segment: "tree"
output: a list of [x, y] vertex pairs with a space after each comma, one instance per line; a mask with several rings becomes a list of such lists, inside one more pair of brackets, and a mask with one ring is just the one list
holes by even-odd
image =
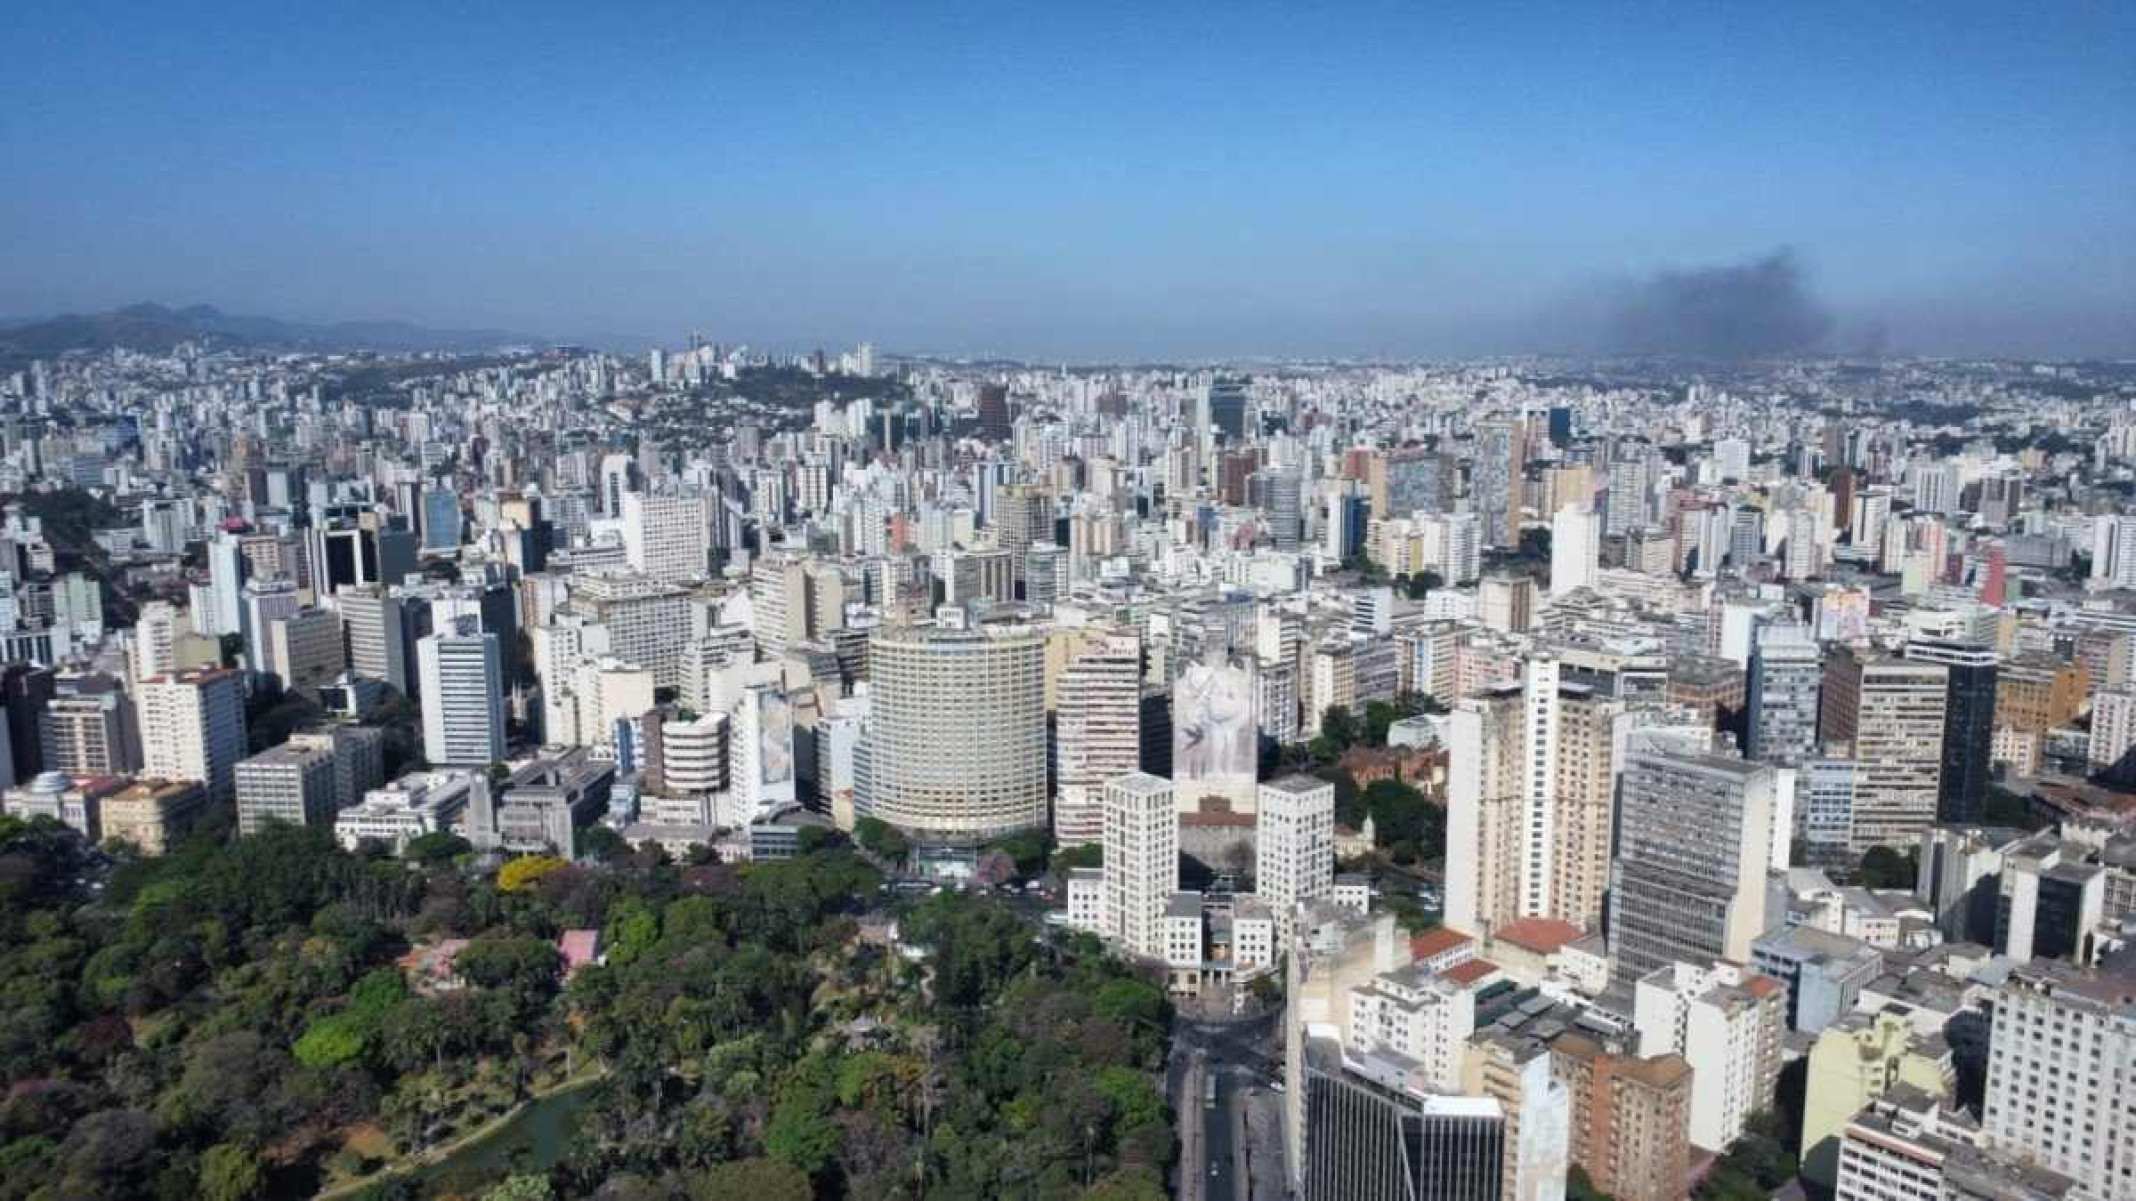
[[567, 866], [567, 862], [559, 857], [541, 855], [529, 855], [516, 858], [504, 864], [498, 873], [497, 886], [501, 892], [514, 893], [528, 890], [545, 877]]
[[482, 1201], [553, 1201], [555, 1192], [547, 1176], [528, 1174], [517, 1174], [509, 1177], [483, 1195]]
[[1895, 889], [1911, 888], [1915, 884], [1917, 872], [1917, 853], [1910, 849], [1904, 854], [1886, 846], [1874, 846], [1864, 853], [1860, 866], [1860, 880], [1865, 887]]
[[1322, 762], [1331, 762], [1356, 743], [1362, 731], [1358, 721], [1346, 705], [1329, 705], [1322, 715], [1321, 732], [1311, 740], [1311, 750], [1314, 757]]
[[692, 1201], [813, 1201], [814, 1190], [807, 1173], [787, 1163], [767, 1158], [753, 1158], [712, 1165], [688, 1181], [687, 1190]]
[[587, 828], [578, 835], [578, 858], [594, 862], [606, 862], [630, 852], [629, 844], [619, 833], [605, 825], [596, 824]]
[[264, 1175], [257, 1157], [243, 1147], [227, 1143], [220, 1143], [208, 1148], [201, 1156], [198, 1177], [199, 1195], [207, 1201], [250, 1201], [260, 1195], [264, 1182]]
[[472, 844], [461, 836], [444, 831], [435, 831], [412, 838], [403, 848], [402, 857], [410, 861], [430, 866], [449, 863], [460, 855], [472, 852]]
[[855, 841], [864, 849], [881, 858], [895, 863], [903, 860], [909, 850], [909, 844], [900, 831], [880, 819], [870, 816], [863, 816], [856, 821], [854, 832]]

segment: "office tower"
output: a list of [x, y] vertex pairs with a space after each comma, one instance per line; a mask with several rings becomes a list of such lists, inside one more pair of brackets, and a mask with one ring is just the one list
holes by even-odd
[[2106, 515], [2094, 518], [2090, 580], [2089, 586], [2095, 589], [2136, 589], [2136, 516], [2120, 515]]
[[1292, 1168], [1304, 1201], [1493, 1201], [1501, 1197], [1505, 1128], [1504, 1111], [1490, 1099], [1440, 1095], [1409, 1084], [1396, 1069], [1367, 1056], [1349, 1060], [1341, 1043], [1331, 1038], [1312, 1038], [1302, 1055], [1303, 1081], [1293, 1078], [1289, 1086], [1302, 1092], [1304, 1151]]
[[2093, 694], [2092, 726], [2087, 739], [2087, 760], [2093, 771], [2110, 780], [2124, 782], [2136, 779], [2136, 756], [2130, 753], [2136, 749], [2136, 690], [2103, 688]]
[[284, 688], [314, 690], [337, 679], [346, 666], [343, 626], [338, 616], [330, 611], [308, 607], [270, 621], [267, 628], [268, 657], [275, 665], [275, 674]]
[[433, 764], [483, 767], [504, 760], [506, 748], [502, 653], [497, 634], [482, 630], [478, 619], [460, 616], [447, 627], [418, 640], [417, 647], [425, 753]]
[[1951, 1097], [1957, 1082], [1951, 1048], [1940, 1034], [1924, 1035], [1898, 1006], [1871, 1012], [1847, 1013], [1819, 1034], [1808, 1055], [1799, 1156], [1804, 1177], [1829, 1188], [1836, 1183], [1842, 1139], [1846, 1125], [1871, 1102], [1897, 1086], [1911, 1088], [1938, 1099]]
[[1739, 962], [1715, 962], [1703, 967], [1696, 961], [1670, 962], [1636, 978], [1634, 1020], [1643, 1057], [1673, 1053], [1683, 1056], [1692, 1069], [1689, 1139], [1692, 1145], [1718, 1154], [1742, 1135], [1748, 1117], [1771, 1103], [1781, 1064], [1781, 1042], [1785, 1025], [1784, 989], [1774, 981], [1743, 968]]
[[[653, 671], [656, 687], [678, 687], [683, 681], [683, 654], [690, 625], [690, 594], [681, 588], [624, 571], [576, 576], [571, 606], [589, 622], [608, 629], [608, 653]], [[796, 613], [805, 618], [805, 587], [796, 601]], [[483, 629], [496, 629], [488, 615], [488, 599], [485, 595]], [[805, 640], [805, 625], [795, 634], [793, 641]]]
[[464, 521], [458, 493], [449, 487], [422, 490], [421, 496], [422, 534], [421, 549], [427, 551], [457, 551], [464, 535]]
[[1013, 426], [1006, 385], [989, 383], [981, 385], [977, 399], [977, 418], [981, 437], [994, 442], [1010, 442], [1013, 437]]
[[133, 704], [117, 687], [102, 680], [96, 688], [83, 680], [73, 692], [56, 695], [47, 702], [38, 720], [43, 770], [61, 772], [71, 777], [128, 775], [140, 767]]
[[1313, 776], [1293, 775], [1260, 785], [1257, 807], [1255, 891], [1276, 919], [1279, 945], [1288, 946], [1300, 903], [1328, 895], [1332, 891], [1334, 860], [1333, 840], [1334, 786]]
[[1371, 483], [1375, 485], [1371, 498], [1371, 516], [1383, 518], [1442, 513], [1452, 508], [1457, 465], [1446, 456], [1427, 447], [1405, 447], [1388, 451], [1378, 463], [1379, 471]]
[[1247, 406], [1246, 383], [1241, 380], [1214, 378], [1207, 384], [1202, 399], [1202, 424], [1208, 440], [1234, 443], [1244, 441], [1247, 434]]
[[653, 714], [648, 714], [647, 758], [645, 772], [649, 787], [655, 791], [688, 794], [711, 794], [729, 789], [729, 742], [730, 722], [724, 713], [710, 713], [685, 722], [672, 715], [656, 722]]
[[599, 467], [598, 498], [601, 512], [612, 519], [622, 515], [623, 496], [636, 488], [636, 464], [630, 455], [622, 453], [611, 453], [603, 456]]
[[1858, 767], [1854, 802], [1852, 848], [1858, 853], [1876, 845], [1903, 846], [1936, 821], [1948, 688], [1948, 668], [1942, 664], [1906, 661], [1843, 647], [1827, 662], [1820, 701], [1820, 737], [1827, 742], [1851, 743]]
[[704, 578], [709, 569], [711, 525], [707, 499], [701, 496], [668, 496], [631, 492], [622, 494], [620, 515], [626, 559], [632, 570], [664, 583], [687, 583]]
[[246, 579], [248, 563], [242, 552], [240, 538], [224, 531], [205, 544], [214, 605], [206, 615], [196, 613], [192, 616], [201, 633], [217, 637], [241, 633], [243, 628], [242, 591]]
[[1303, 482], [1297, 468], [1275, 468], [1265, 473], [1265, 499], [1264, 504], [1276, 551], [1283, 553], [1295, 553], [1300, 549], [1303, 524]]
[[1713, 461], [1716, 473], [1723, 480], [1747, 480], [1749, 473], [1751, 446], [1745, 439], [1728, 437], [1716, 439], [1713, 445]]
[[1552, 528], [1550, 590], [1553, 595], [1564, 595], [1578, 588], [1594, 586], [1599, 567], [1600, 518], [1587, 506], [1583, 504], [1559, 509], [1553, 519]]
[[1676, 962], [1750, 961], [1752, 941], [1766, 930], [1766, 872], [1770, 863], [1776, 783], [1775, 768], [1719, 755], [1650, 747], [1628, 752], [1621, 784], [1618, 846], [1609, 905], [1614, 979], [1626, 986]]
[[1892, 497], [1889, 488], [1871, 487], [1862, 490], [1855, 495], [1852, 508], [1853, 521], [1849, 539], [1850, 544], [1858, 548], [1876, 548], [1882, 542], [1885, 528], [1889, 522]]
[[1476, 454], [1471, 470], [1470, 511], [1477, 515], [1483, 544], [1488, 547], [1511, 547], [1519, 544], [1526, 457], [1527, 429], [1525, 419], [1497, 419], [1484, 424], [1478, 432]]
[[43, 752], [43, 769], [75, 776], [128, 776], [141, 768], [141, 750], [135, 724], [135, 707], [117, 687], [101, 679], [93, 685], [85, 679], [72, 690], [48, 699], [43, 714], [38, 714], [38, 744]]
[[2080, 844], [2064, 842], [2055, 832], [2045, 832], [2011, 843], [2001, 849], [1992, 945], [1996, 952], [2017, 962], [2064, 957], [2080, 964], [2091, 962], [2098, 949], [2095, 943], [2106, 920], [2107, 868], [2085, 861]]
[[247, 669], [257, 675], [279, 675], [270, 643], [270, 628], [273, 621], [293, 614], [302, 607], [297, 584], [290, 579], [256, 579], [244, 586], [243, 621]]
[[749, 588], [751, 629], [765, 658], [777, 658], [790, 643], [806, 640], [808, 626], [806, 573], [803, 559], [794, 555], [775, 553], [762, 556], [752, 562]]
[[234, 795], [234, 766], [245, 753], [247, 736], [242, 675], [234, 670], [204, 669], [148, 678], [139, 683], [136, 696], [142, 746], [142, 774], [151, 778], [201, 782], [209, 801], [220, 806]]
[[1648, 524], [1646, 499], [1647, 469], [1643, 448], [1625, 448], [1626, 453], [1610, 464], [1605, 494], [1606, 517], [1603, 534], [1610, 537], [1620, 537]]
[[1798, 766], [1813, 756], [1817, 749], [1819, 700], [1824, 668], [1820, 647], [1808, 627], [1794, 624], [1768, 625], [1757, 632], [1748, 673], [1746, 757], [1781, 766]]
[[430, 604], [422, 598], [400, 596], [376, 585], [344, 589], [333, 598], [333, 606], [340, 619], [350, 672], [359, 677], [381, 681], [405, 695], [414, 695], [419, 678], [414, 668], [414, 649], [416, 641], [430, 632]]
[[1052, 541], [1054, 534], [1053, 500], [1050, 493], [1031, 485], [1008, 485], [997, 490], [991, 519], [996, 549], [1008, 552], [1015, 578], [1022, 579], [1025, 553], [1033, 544]]
[[343, 586], [399, 583], [416, 568], [419, 538], [413, 531], [399, 527], [370, 527], [344, 518], [310, 529], [307, 540], [315, 567], [311, 586], [318, 595], [330, 595]]
[[1914, 895], [1935, 914], [1936, 927], [1948, 942], [1994, 943], [1999, 889], [2003, 865], [2002, 846], [2013, 840], [1978, 829], [1932, 828], [1922, 833], [1918, 846], [1918, 869]]
[[1537, 601], [1535, 580], [1525, 575], [1495, 574], [1484, 578], [1480, 585], [1478, 599], [1478, 617], [1486, 628], [1503, 633], [1525, 633], [1534, 626]]
[[141, 606], [134, 630], [134, 677], [138, 679], [170, 674], [177, 670], [176, 644], [186, 631], [186, 614], [168, 602], [153, 601]]
[[1031, 605], [1050, 609], [1064, 599], [1068, 590], [1069, 557], [1064, 549], [1051, 541], [1035, 543], [1025, 551], [1022, 572], [1025, 583], [1025, 598]]
[[2106, 1201], [2136, 1196], [2136, 1110], [2127, 1102], [2136, 1072], [2136, 981], [2125, 966], [2081, 970], [2054, 961], [2017, 965], [1996, 995], [1982, 1121], [1988, 1147], [2056, 1171], [2077, 1183], [2071, 1201]]
[[1594, 1189], [1619, 1201], [1681, 1201], [1690, 1171], [1689, 1124], [1692, 1070], [1683, 1056], [1674, 1053], [1645, 1058], [1621, 1054], [1580, 1033], [1565, 1033], [1550, 1044], [1555, 1075], [1567, 1085], [1572, 1119], [1570, 1145], [1572, 1163], [1585, 1171]]
[[1945, 717], [1942, 734], [1937, 821], [1949, 823], [1967, 823], [1981, 821], [1991, 772], [1994, 722], [1997, 694], [1998, 655], [1991, 647], [1947, 639], [1919, 639], [1908, 642], [1904, 654], [1908, 660], [1943, 664], [1947, 669]]
[[335, 755], [331, 747], [281, 745], [238, 762], [233, 774], [240, 835], [258, 834], [269, 820], [300, 826], [331, 827], [336, 813]]
[[1727, 562], [1739, 572], [1747, 570], [1763, 559], [1764, 529], [1764, 515], [1762, 510], [1747, 506], [1734, 509], [1728, 520], [1727, 535], [1728, 541]]
[[971, 842], [1045, 825], [1048, 816], [1044, 686], [1044, 640], [1037, 632], [1017, 628], [883, 627], [870, 636], [870, 715], [855, 757], [855, 809], [889, 823], [924, 843]]
[[1103, 831], [1105, 791], [1110, 781], [1138, 772], [1141, 761], [1141, 645], [1134, 632], [1104, 635], [1087, 644], [1060, 674], [1055, 719], [1056, 798], [1053, 825], [1056, 842], [1064, 847], [1097, 842]]
[[364, 794], [385, 783], [384, 749], [386, 732], [380, 728], [338, 724], [322, 730], [293, 733], [283, 745], [294, 748], [323, 750], [331, 754], [334, 768], [333, 807], [338, 810], [360, 803]]
[[1179, 890], [1179, 817], [1168, 780], [1134, 771], [1104, 783], [1102, 795], [1102, 829], [1104, 900], [1103, 928], [1129, 954], [1160, 959], [1165, 954], [1165, 916], [1170, 897]]

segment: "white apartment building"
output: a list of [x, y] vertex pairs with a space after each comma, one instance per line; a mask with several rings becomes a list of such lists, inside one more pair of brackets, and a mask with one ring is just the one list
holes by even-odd
[[[1101, 918], [1105, 931], [1132, 955], [1168, 957], [1168, 939], [1164, 920], [1168, 901], [1178, 889], [1179, 821], [1170, 781], [1137, 771], [1107, 782], [1104, 788], [1103, 853], [1104, 900]], [[1199, 925], [1194, 936], [1199, 947]]]
[[161, 675], [140, 681], [136, 696], [142, 743], [142, 775], [153, 779], [201, 781], [211, 804], [227, 803], [234, 796], [235, 766], [247, 749], [243, 678], [236, 670], [204, 669], [170, 675]]
[[1770, 1103], [1780, 1068], [1780, 1041], [1786, 1018], [1786, 990], [1780, 983], [1735, 964], [1720, 961], [1707, 968], [1681, 962], [1658, 970], [1636, 982], [1634, 1019], [1642, 1058], [1675, 1052], [1689, 1061], [1694, 1073], [1689, 1137], [1694, 1146], [1719, 1154], [1740, 1136], [1748, 1116]]
[[1995, 998], [1982, 1125], [1989, 1147], [2068, 1176], [2077, 1183], [2071, 1201], [2122, 1201], [2136, 1194], [2136, 1067], [2136, 980], [2124, 970], [2084, 970], [2045, 960], [2018, 966]]
[[1287, 945], [1294, 930], [1298, 904], [1330, 895], [1333, 887], [1334, 852], [1333, 848], [1334, 786], [1313, 776], [1293, 775], [1259, 785], [1257, 803], [1255, 890], [1257, 898], [1268, 906], [1276, 925], [1279, 945]]
[[481, 630], [475, 618], [458, 618], [451, 629], [422, 638], [417, 644], [425, 750], [431, 763], [483, 767], [504, 760], [506, 747], [502, 657], [496, 633]]

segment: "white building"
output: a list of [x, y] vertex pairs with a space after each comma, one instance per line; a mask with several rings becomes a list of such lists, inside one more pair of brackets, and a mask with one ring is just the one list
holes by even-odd
[[2051, 960], [2018, 966], [1996, 997], [1982, 1123], [1990, 1148], [2031, 1161], [2076, 1181], [2073, 1201], [2121, 1201], [2136, 1196], [2136, 1109], [2128, 1100], [2136, 1091], [2136, 980], [2124, 970], [2079, 970]]
[[1077, 846], [1100, 840], [1104, 821], [1104, 790], [1109, 781], [1138, 771], [1141, 751], [1141, 646], [1133, 633], [1103, 636], [1085, 647], [1059, 675], [1055, 725], [1057, 790], [1053, 829], [1059, 846]]
[[496, 633], [481, 630], [475, 618], [460, 618], [451, 628], [420, 639], [417, 643], [425, 753], [432, 763], [484, 767], [504, 759], [506, 747], [502, 657]]
[[621, 523], [626, 559], [632, 569], [658, 581], [681, 583], [703, 578], [708, 571], [710, 544], [710, 514], [705, 496], [658, 496], [628, 491], [621, 496]]
[[1256, 838], [1255, 895], [1268, 906], [1276, 924], [1279, 942], [1286, 945], [1294, 928], [1298, 904], [1331, 895], [1334, 875], [1334, 785], [1311, 776], [1292, 775], [1259, 786]]
[[1467, 1040], [1475, 1030], [1474, 992], [1418, 964], [1381, 975], [1349, 993], [1350, 1039], [1360, 1050], [1392, 1051], [1418, 1061], [1432, 1090], [1449, 1093], [1460, 1092]]
[[1689, 1062], [1694, 1072], [1689, 1137], [1694, 1146], [1719, 1154], [1741, 1135], [1748, 1117], [1771, 1102], [1780, 1066], [1780, 1039], [1785, 1026], [1786, 990], [1780, 983], [1735, 964], [1720, 962], [1705, 968], [1681, 962], [1658, 970], [1636, 982], [1634, 1019], [1642, 1058], [1676, 1052]]
[[232, 669], [203, 669], [141, 680], [136, 696], [142, 743], [143, 775], [154, 779], [201, 781], [211, 804], [227, 803], [234, 795], [235, 766], [245, 753], [247, 739], [242, 675]]
[[299, 826], [329, 827], [335, 818], [336, 762], [332, 747], [283, 745], [238, 762], [234, 771], [236, 802], [240, 835], [258, 834], [269, 820]]
[[1164, 917], [1169, 899], [1179, 887], [1179, 822], [1170, 781], [1138, 771], [1107, 782], [1104, 789], [1103, 852], [1104, 899], [1102, 914], [1106, 932], [1131, 954], [1158, 957], [1166, 955]]
[[334, 822], [335, 839], [345, 848], [353, 850], [367, 838], [389, 845], [397, 854], [415, 837], [454, 829], [467, 804], [475, 774], [462, 769], [407, 773], [387, 785], [367, 791], [360, 803], [340, 811]]
[[1578, 588], [1594, 586], [1599, 566], [1601, 519], [1587, 504], [1575, 504], [1559, 509], [1552, 520], [1550, 592], [1561, 596]]

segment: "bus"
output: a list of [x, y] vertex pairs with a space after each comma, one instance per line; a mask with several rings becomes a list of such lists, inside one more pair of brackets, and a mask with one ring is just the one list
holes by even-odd
[[1215, 1109], [1217, 1104], [1217, 1081], [1214, 1074], [1206, 1074], [1204, 1080], [1204, 1103], [1205, 1109]]

